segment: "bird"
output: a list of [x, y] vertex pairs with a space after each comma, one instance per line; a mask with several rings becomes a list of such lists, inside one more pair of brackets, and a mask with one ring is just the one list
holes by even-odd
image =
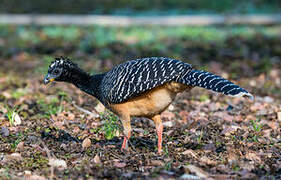
[[185, 91], [189, 91], [196, 86], [234, 97], [243, 97], [253, 99], [253, 95], [246, 90], [228, 80], [209, 72], [193, 68], [191, 64], [175, 59], [163, 57], [153, 57], [141, 58], [125, 62], [113, 67], [112, 69], [106, 72], [98, 74], [91, 74], [83, 70], [75, 63], [67, 57], [56, 57], [49, 66], [48, 71], [44, 79], [44, 85], [54, 81], [72, 83], [81, 90], [97, 99], [108, 109], [117, 115], [122, 122], [124, 138], [120, 151], [128, 151], [128, 142], [131, 136], [131, 117], [145, 117], [153, 120], [156, 128], [158, 152], [160, 155], [162, 151], [162, 140], [163, 126], [161, 118], [161, 114], [173, 101], [178, 93]]

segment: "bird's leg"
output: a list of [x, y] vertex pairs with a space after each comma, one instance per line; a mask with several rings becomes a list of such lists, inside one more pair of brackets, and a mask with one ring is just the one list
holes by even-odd
[[128, 148], [128, 141], [131, 135], [131, 131], [130, 116], [126, 115], [127, 116], [122, 116], [121, 121], [122, 121], [124, 137], [123, 143], [121, 149], [121, 151], [127, 150]]
[[162, 138], [163, 126], [162, 121], [160, 115], [155, 115], [157, 116], [152, 117], [153, 122], [154, 121], [156, 128], [157, 135], [158, 139], [158, 154], [161, 154], [162, 150]]

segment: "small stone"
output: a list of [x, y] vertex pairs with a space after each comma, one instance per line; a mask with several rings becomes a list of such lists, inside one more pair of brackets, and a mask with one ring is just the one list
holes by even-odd
[[85, 138], [83, 141], [82, 146], [83, 148], [87, 148], [91, 146], [91, 140], [89, 138]]
[[7, 128], [3, 126], [2, 125], [0, 132], [0, 134], [4, 137], [5, 137], [9, 136], [9, 132], [8, 128]]

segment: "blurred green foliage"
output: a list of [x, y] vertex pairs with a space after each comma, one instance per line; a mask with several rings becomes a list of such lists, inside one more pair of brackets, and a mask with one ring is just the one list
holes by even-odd
[[59, 14], [104, 14], [127, 15], [148, 15], [171, 14], [180, 14], [211, 13], [267, 13], [274, 12], [272, 13], [280, 12], [281, 8], [281, 4], [280, 0], [250, 0], [246, 1], [242, 0], [218, 0], [214, 1], [206, 0], [153, 0], [155, 1], [147, 0], [72, 0], [56, 0], [55, 2], [48, 0], [30, 0], [26, 1], [18, 0], [1, 0], [0, 13], [42, 13], [46, 14], [50, 13]]
[[279, 67], [281, 54], [280, 39], [281, 26], [209, 26], [203, 27], [181, 26], [174, 27], [150, 26], [117, 27], [99, 26], [88, 26], [84, 27], [74, 26], [6, 26], [2, 25], [0, 28], [0, 57], [7, 59], [23, 53], [27, 59], [37, 56], [40, 64], [36, 70], [38, 72], [45, 73], [48, 66], [54, 56], [69, 56], [76, 61], [78, 59], [91, 60], [97, 71], [104, 71], [110, 69], [114, 65], [118, 64], [126, 60], [143, 57], [156, 56], [165, 56], [183, 60], [200, 67], [211, 61], [219, 62], [227, 67], [229, 72], [232, 71], [231, 78], [239, 78], [241, 71], [250, 76], [254, 74], [258, 74], [262, 72], [267, 72], [274, 67]]
[[9, 42], [17, 47], [27, 46], [28, 45], [48, 42], [49, 43], [58, 45], [66, 43], [76, 43], [72, 44], [81, 48], [88, 48], [88, 46], [92, 46], [103, 47], [115, 42], [144, 45], [162, 40], [166, 38], [177, 38], [188, 39], [193, 41], [202, 42], [213, 41], [218, 42], [232, 36], [251, 37], [258, 33], [270, 36], [280, 35], [280, 27], [248, 26], [228, 26], [220, 27], [218, 26], [202, 27], [182, 26], [174, 27], [146, 26], [118, 27], [94, 26], [89, 27], [69, 26], [8, 26], [0, 25], [0, 38], [4, 39], [8, 38]]

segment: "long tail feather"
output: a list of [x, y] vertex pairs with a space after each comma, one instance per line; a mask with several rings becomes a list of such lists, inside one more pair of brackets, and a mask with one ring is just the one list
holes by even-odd
[[253, 95], [244, 89], [233, 83], [232, 82], [221, 77], [213, 74], [212, 73], [200, 70], [191, 70], [180, 78], [178, 81], [181, 83], [194, 86], [198, 86], [204, 88], [227, 95], [235, 97], [248, 97], [248, 98], [253, 100]]

